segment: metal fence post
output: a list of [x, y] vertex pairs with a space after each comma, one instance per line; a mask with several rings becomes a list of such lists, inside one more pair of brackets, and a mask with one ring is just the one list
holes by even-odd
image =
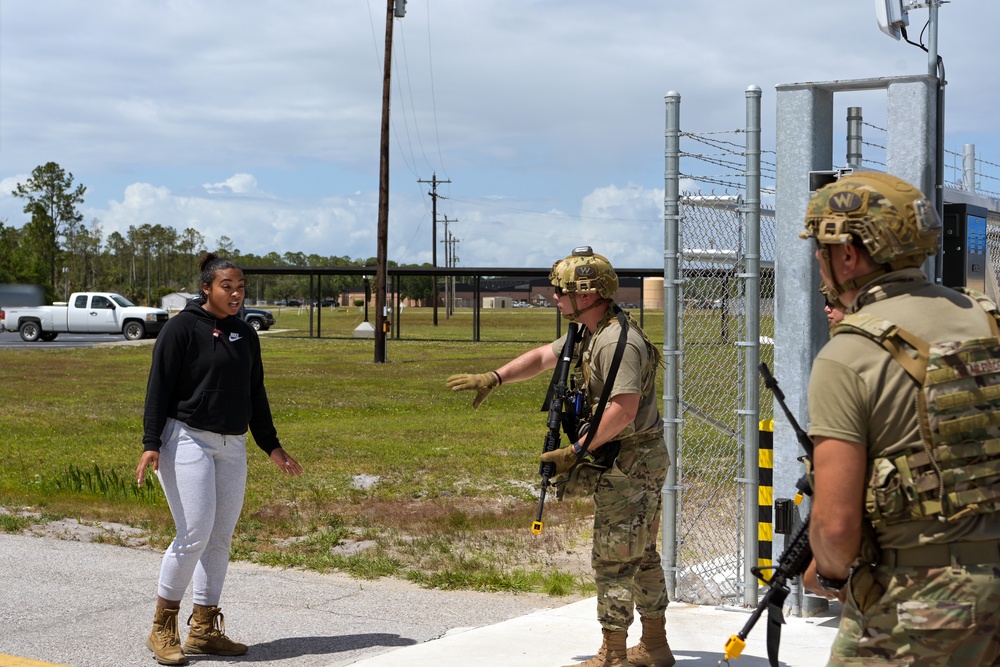
[[741, 411], [744, 459], [744, 604], [755, 607], [758, 599], [758, 585], [751, 569], [757, 561], [758, 517], [758, 466], [760, 382], [757, 369], [760, 357], [760, 198], [761, 151], [760, 144], [761, 122], [760, 117], [762, 92], [759, 86], [751, 85], [746, 89], [746, 195], [743, 208], [746, 240], [744, 272], [740, 277], [744, 280], [745, 328], [745, 339], [742, 343], [744, 358], [744, 404]]
[[664, 236], [664, 384], [663, 409], [664, 435], [670, 459], [670, 464], [663, 490], [661, 563], [665, 573], [667, 590], [676, 598], [677, 574], [677, 518], [679, 510], [677, 479], [680, 462], [678, 456], [678, 425], [679, 421], [678, 370], [679, 366], [678, 333], [679, 282], [678, 263], [680, 148], [679, 143], [680, 94], [670, 90], [666, 96]]

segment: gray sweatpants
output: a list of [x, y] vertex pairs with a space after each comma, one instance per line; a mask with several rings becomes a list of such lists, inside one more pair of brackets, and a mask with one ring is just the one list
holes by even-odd
[[195, 604], [217, 607], [227, 571], [233, 533], [242, 509], [247, 478], [246, 436], [222, 435], [192, 428], [175, 419], [168, 419], [162, 435], [158, 476], [176, 525], [176, 535], [163, 557], [157, 594], [166, 600], [180, 601], [193, 578], [192, 600]]

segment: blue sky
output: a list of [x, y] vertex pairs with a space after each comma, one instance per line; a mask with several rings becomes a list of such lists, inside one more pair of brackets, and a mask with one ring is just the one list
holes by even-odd
[[[686, 3], [657, 0], [409, 0], [406, 17], [394, 22], [389, 258], [405, 264], [431, 261], [431, 203], [425, 179], [451, 180], [439, 188], [439, 219], [448, 216], [461, 266], [546, 266], [578, 245], [589, 244], [623, 268], [663, 265], [664, 94], [673, 89], [682, 95], [682, 130], [700, 132], [735, 130], [744, 126], [744, 90], [751, 84], [763, 88], [763, 147], [773, 151], [776, 84], [926, 73], [927, 54], [878, 31], [872, 0], [736, 2], [721, 0]], [[147, 223], [197, 228], [211, 245], [224, 234], [244, 253], [299, 252], [355, 257], [375, 256], [385, 1], [379, 0], [104, 0], [5, 0], [0, 6], [0, 219], [19, 227], [25, 220], [21, 202], [8, 195], [38, 165], [54, 160], [88, 188], [82, 212], [106, 234]], [[995, 34], [1000, 23], [1000, 4], [994, 0], [957, 0], [940, 8], [939, 50], [947, 71], [946, 147], [954, 152], [973, 142], [980, 158], [1000, 164]], [[838, 100], [838, 110], [857, 103], [877, 126], [882, 97]], [[912, 10], [909, 37], [917, 41], [928, 10]]]

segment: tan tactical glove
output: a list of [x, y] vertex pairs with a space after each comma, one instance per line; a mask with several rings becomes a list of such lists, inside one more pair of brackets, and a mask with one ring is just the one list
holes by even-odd
[[499, 376], [493, 372], [482, 374], [459, 374], [450, 376], [447, 380], [447, 385], [452, 391], [475, 390], [477, 394], [472, 404], [474, 408], [478, 408], [495, 387], [500, 385]]
[[574, 452], [572, 446], [567, 446], [548, 452], [541, 454], [540, 459], [543, 463], [554, 463], [555, 468], [554, 475], [559, 475], [570, 471], [577, 461], [578, 457]]

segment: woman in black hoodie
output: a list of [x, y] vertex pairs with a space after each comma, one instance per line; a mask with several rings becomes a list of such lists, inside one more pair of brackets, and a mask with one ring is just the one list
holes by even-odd
[[[178, 531], [166, 553], [160, 571], [154, 625], [146, 644], [160, 664], [186, 665], [186, 654], [243, 655], [248, 647], [226, 637], [219, 601], [228, 565], [233, 532], [242, 509], [247, 476], [246, 433], [249, 428], [257, 444], [286, 475], [300, 476], [303, 468], [282, 449], [274, 427], [264, 383], [258, 333], [237, 315], [244, 299], [244, 273], [233, 261], [208, 253], [201, 259], [201, 294], [164, 326], [154, 346], [144, 411], [143, 452], [135, 475], [141, 487], [150, 464], [158, 476]], [[193, 578], [193, 613], [188, 620], [192, 628], [182, 648], [176, 624], [180, 601]]]

